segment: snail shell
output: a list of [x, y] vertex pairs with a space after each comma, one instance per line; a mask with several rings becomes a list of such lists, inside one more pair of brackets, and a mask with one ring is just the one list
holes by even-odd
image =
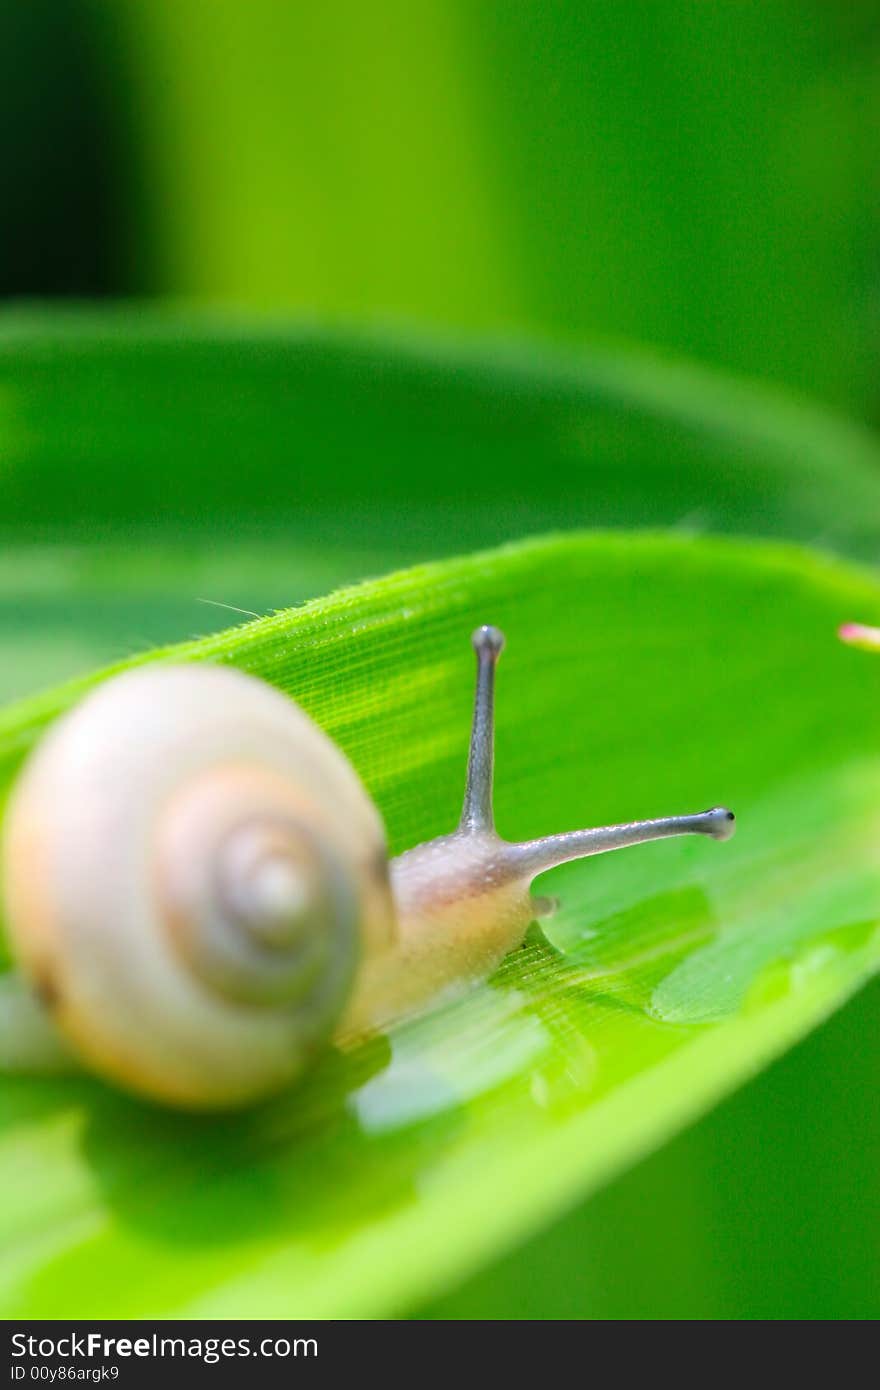
[[2, 866], [7, 915], [16, 954], [63, 1035], [94, 1069], [126, 1086], [170, 1103], [206, 1109], [231, 1106], [277, 1089], [298, 1075], [335, 1028], [360, 962], [387, 949], [395, 933], [382, 821], [347, 759], [297, 705], [269, 686], [228, 667], [147, 667], [126, 673], [96, 690], [52, 729], [24, 770], [8, 813]]

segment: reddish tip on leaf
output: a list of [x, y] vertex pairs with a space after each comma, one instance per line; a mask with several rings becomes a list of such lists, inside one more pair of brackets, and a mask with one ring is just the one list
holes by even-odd
[[850, 622], [839, 626], [838, 635], [845, 643], [867, 650], [880, 651], [880, 628]]

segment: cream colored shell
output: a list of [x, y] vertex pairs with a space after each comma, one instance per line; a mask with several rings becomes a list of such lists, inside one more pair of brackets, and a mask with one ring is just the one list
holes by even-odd
[[[231, 668], [194, 665], [146, 667], [107, 681], [53, 727], [25, 768], [7, 813], [2, 868], [6, 915], [18, 959], [64, 1035], [90, 1066], [127, 1087], [177, 1105], [212, 1108], [234, 1105], [277, 1089], [296, 1076], [333, 1032], [359, 963], [386, 951], [395, 932], [382, 821], [348, 761], [296, 704], [274, 689]], [[206, 885], [205, 864], [236, 827], [243, 827], [227, 872], [251, 852], [249, 836], [296, 834], [297, 854], [317, 845], [316, 872], [330, 888], [331, 905], [353, 903], [355, 931], [317, 944], [309, 957], [308, 978], [293, 982], [292, 998], [260, 997], [261, 984], [225, 988], [227, 962], [201, 959], [201, 938], [189, 932], [186, 917]]]

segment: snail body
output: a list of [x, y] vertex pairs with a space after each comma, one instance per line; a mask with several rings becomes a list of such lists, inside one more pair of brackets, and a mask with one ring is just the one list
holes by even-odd
[[495, 831], [491, 809], [494, 673], [503, 638], [488, 626], [475, 633], [478, 679], [464, 809], [459, 829], [388, 861], [383, 821], [346, 757], [294, 702], [269, 685], [230, 668], [201, 665], [142, 667], [106, 681], [52, 728], [26, 764], [6, 814], [2, 850], [4, 910], [18, 964], [47, 1018], [83, 1063], [126, 1089], [183, 1108], [224, 1109], [252, 1102], [294, 1081], [329, 1039], [381, 1029], [447, 988], [481, 976], [517, 945], [539, 910], [529, 892], [533, 876], [563, 861], [667, 835], [698, 832], [726, 839], [734, 818], [724, 810], [552, 836], [522, 844], [504, 842]]

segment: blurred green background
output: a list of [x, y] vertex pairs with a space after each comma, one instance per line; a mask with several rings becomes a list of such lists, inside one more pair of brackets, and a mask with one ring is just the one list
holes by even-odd
[[531, 332], [580, 343], [586, 335], [636, 338], [799, 387], [865, 417], [877, 413], [878, 264], [876, 134], [880, 16], [876, 0], [689, 3], [685, 0], [430, 0], [312, 5], [265, 0], [33, 0], [27, 4], [2, 4], [3, 288], [8, 294], [152, 294], [325, 316], [399, 318], [473, 329]]
[[[284, 324], [430, 327], [451, 338], [538, 339], [561, 351], [627, 342], [749, 376], [821, 402], [872, 430], [880, 413], [876, 365], [880, 333], [880, 3], [752, 2], [428, 0], [305, 4], [266, 0], [0, 0], [0, 292], [8, 299], [145, 299]], [[880, 1050], [880, 987], [875, 985], [781, 1063], [604, 1193], [422, 1314], [427, 1316], [864, 1318], [880, 1312], [880, 1133], [874, 1095]], [[69, 483], [47, 517], [42, 487], [28, 474], [0, 475], [0, 637], [28, 629], [34, 646], [31, 668], [3, 675], [3, 695], [16, 694], [127, 648], [208, 629], [210, 620], [180, 600], [126, 591], [124, 548], [161, 514], [163, 545], [228, 540], [251, 483], [235, 491], [228, 471], [196, 521], [185, 478], [169, 479], [164, 506], [137, 488], [162, 444], [161, 431], [122, 459], [105, 449], [110, 491], [97, 511]], [[210, 592], [262, 610], [393, 563], [565, 523], [571, 479], [557, 468], [529, 478], [512, 436], [509, 475], [497, 440], [493, 479], [469, 530], [443, 524], [444, 486], [387, 468], [361, 476], [360, 511], [347, 516], [324, 478], [310, 495], [312, 551], [267, 587], [251, 584], [246, 553]], [[97, 371], [82, 419], [71, 434], [62, 399], [58, 437], [70, 450], [112, 428], [113, 384]], [[69, 583], [71, 547], [108, 553], [120, 600]], [[244, 530], [260, 545], [275, 534], [272, 487]], [[650, 484], [619, 503], [641, 525], [673, 519], [652, 510]], [[43, 567], [24, 594], [18, 557], [38, 545]], [[830, 539], [866, 560], [880, 558], [869, 539]], [[609, 502], [578, 519], [620, 521]], [[75, 375], [53, 393], [82, 399]], [[452, 471], [444, 500], [468, 485]], [[445, 459], [425, 453], [420, 466], [442, 471]], [[593, 448], [615, 448], [617, 424]]]

